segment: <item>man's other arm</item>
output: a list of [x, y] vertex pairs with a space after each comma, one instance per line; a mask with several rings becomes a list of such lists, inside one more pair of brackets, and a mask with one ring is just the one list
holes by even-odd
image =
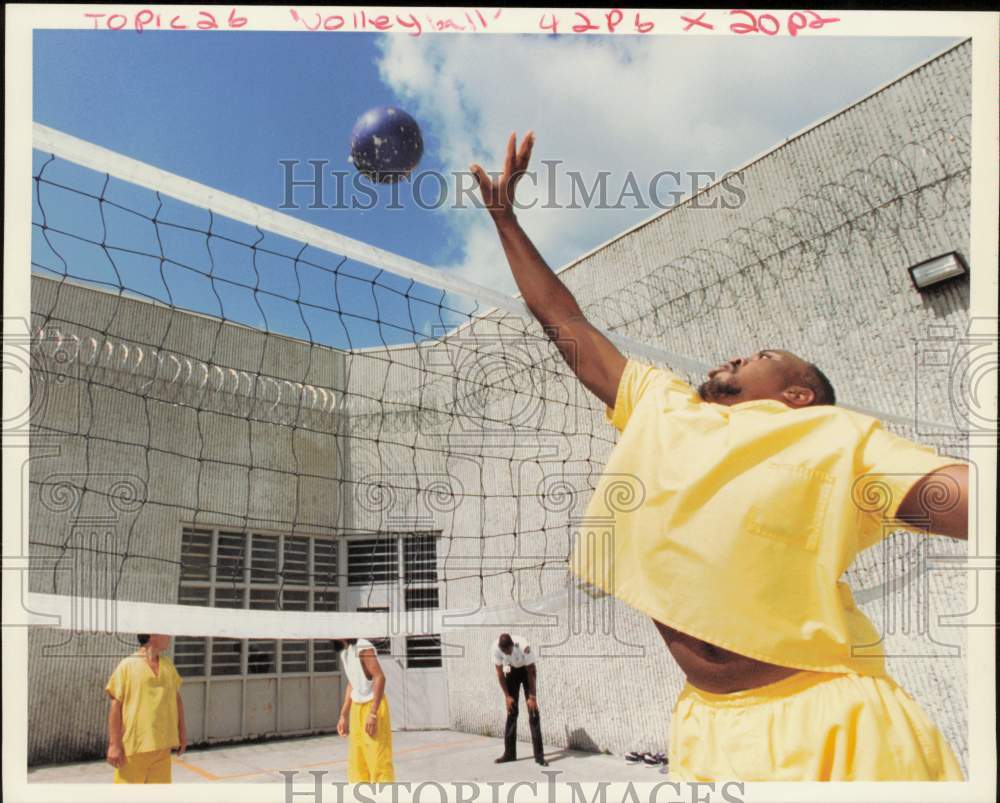
[[897, 512], [897, 518], [914, 526], [936, 534], [946, 535], [956, 539], [968, 540], [968, 481], [969, 471], [967, 465], [950, 465], [929, 473], [919, 480], [905, 496]]

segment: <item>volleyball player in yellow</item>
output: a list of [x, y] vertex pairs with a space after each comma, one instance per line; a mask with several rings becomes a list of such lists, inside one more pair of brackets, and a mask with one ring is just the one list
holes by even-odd
[[348, 682], [337, 728], [339, 735], [349, 735], [348, 758], [348, 783], [391, 783], [395, 781], [392, 753], [392, 732], [388, 701], [385, 695], [386, 678], [378, 661], [374, 646], [366, 639], [342, 639], [334, 641], [341, 653], [342, 666]]
[[162, 653], [170, 646], [171, 636], [158, 634], [136, 636], [140, 646], [136, 653], [122, 660], [115, 669], [105, 689], [111, 700], [108, 723], [109, 737], [107, 760], [115, 769], [114, 783], [171, 783], [171, 750], [177, 748], [179, 756], [186, 750], [187, 739], [182, 699], [179, 692], [182, 681], [171, 659]]
[[[472, 168], [525, 303], [549, 334], [583, 385], [605, 403], [608, 420], [622, 433], [587, 509], [588, 517], [614, 518], [610, 548], [579, 538], [573, 556], [574, 573], [650, 616], [688, 680], [675, 706], [670, 732], [670, 770], [678, 780], [963, 780], [952, 749], [916, 703], [886, 673], [878, 632], [855, 606], [849, 588], [839, 579], [858, 551], [877, 543], [885, 532], [907, 523], [955, 538], [967, 538], [968, 467], [886, 432], [875, 419], [834, 406], [834, 390], [819, 368], [786, 351], [771, 348], [721, 364], [696, 391], [671, 372], [627, 359], [587, 321], [573, 296], [543, 260], [515, 218], [514, 188], [528, 164], [534, 137], [529, 133], [518, 150], [511, 135], [502, 176], [494, 181], [476, 164]], [[633, 510], [614, 509], [610, 475], [633, 477], [641, 504]]]

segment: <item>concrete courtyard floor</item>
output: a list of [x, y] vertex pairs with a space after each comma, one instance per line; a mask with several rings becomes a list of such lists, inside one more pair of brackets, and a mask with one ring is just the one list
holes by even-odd
[[[181, 758], [173, 757], [173, 783], [285, 783], [280, 770], [297, 771], [296, 783], [309, 782], [311, 771], [326, 771], [322, 784], [346, 780], [347, 739], [333, 735], [188, 750]], [[503, 752], [502, 739], [445, 730], [428, 731], [401, 731], [393, 733], [394, 761], [397, 781], [478, 782], [512, 782], [526, 780], [544, 783], [548, 780], [532, 757], [530, 743], [518, 743], [518, 761], [499, 765], [493, 760]], [[623, 757], [555, 748], [546, 752], [549, 772], [558, 771], [556, 782], [656, 782], [666, 780], [666, 768], [627, 764]], [[28, 769], [28, 783], [111, 783], [113, 771], [106, 763], [99, 761]]]

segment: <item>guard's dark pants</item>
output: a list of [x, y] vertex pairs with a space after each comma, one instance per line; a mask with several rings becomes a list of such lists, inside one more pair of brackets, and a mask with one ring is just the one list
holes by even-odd
[[[520, 689], [523, 685], [526, 701], [529, 691], [526, 667], [511, 667], [510, 672], [505, 676], [508, 693], [514, 701], [507, 716], [505, 728], [505, 746], [504, 755], [511, 758], [516, 758], [516, 739]], [[534, 756], [536, 761], [544, 758], [539, 711], [529, 712], [529, 724], [532, 740]]]

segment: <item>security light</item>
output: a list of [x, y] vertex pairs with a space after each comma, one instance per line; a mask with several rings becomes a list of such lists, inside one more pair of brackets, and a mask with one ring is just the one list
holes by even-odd
[[909, 268], [910, 275], [916, 289], [920, 290], [950, 279], [968, 274], [968, 265], [958, 252], [951, 252], [925, 261]]

